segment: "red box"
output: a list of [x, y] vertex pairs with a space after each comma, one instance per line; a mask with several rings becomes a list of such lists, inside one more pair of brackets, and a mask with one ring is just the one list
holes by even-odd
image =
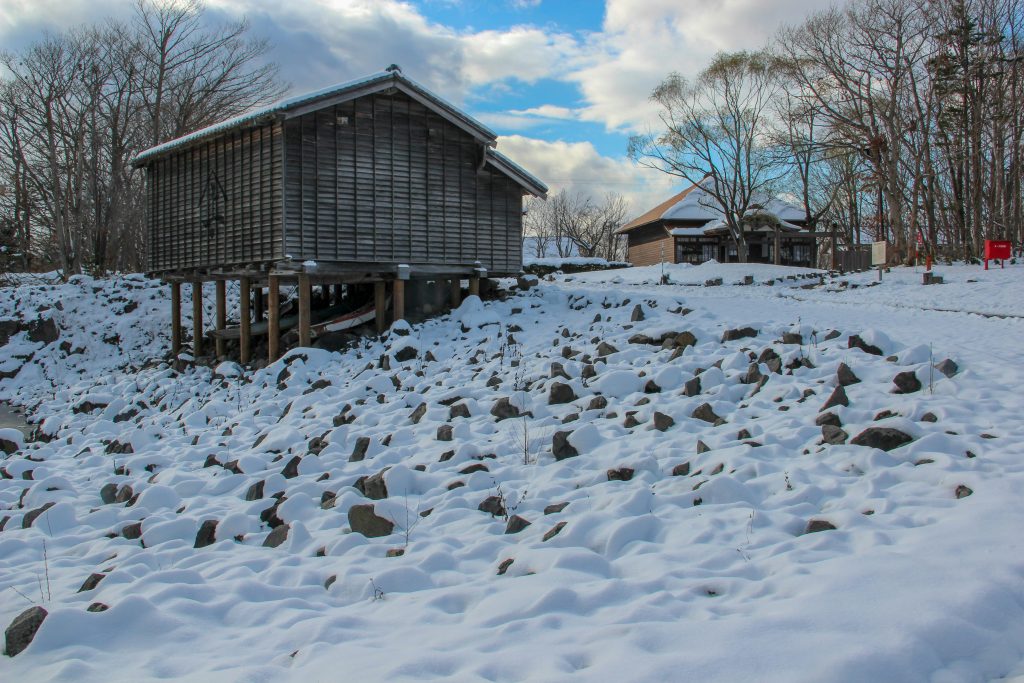
[[1012, 256], [1012, 243], [1009, 241], [985, 240], [984, 253], [985, 260], [992, 259], [1010, 259]]

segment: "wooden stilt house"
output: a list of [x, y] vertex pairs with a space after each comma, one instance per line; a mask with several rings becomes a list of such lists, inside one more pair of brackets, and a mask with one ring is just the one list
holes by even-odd
[[[514, 275], [522, 269], [522, 196], [546, 196], [544, 183], [495, 150], [495, 133], [392, 67], [386, 72], [287, 100], [173, 140], [137, 155], [134, 164], [147, 170], [148, 271], [172, 284], [173, 347], [180, 347], [180, 283], [218, 282], [217, 329], [224, 328], [224, 281], [239, 280], [243, 291], [239, 336], [243, 363], [249, 360], [252, 314], [261, 319], [265, 299], [270, 359], [277, 356], [280, 330], [279, 289], [281, 282], [299, 284], [298, 323], [300, 346], [310, 344], [310, 286], [347, 284], [322, 291], [339, 291], [373, 285], [378, 329], [384, 327], [387, 300], [394, 319], [403, 318], [407, 284], [447, 282], [454, 306], [458, 304], [460, 280], [468, 278], [474, 294], [483, 275]], [[194, 354], [202, 354], [202, 317], [198, 299], [194, 297]]]

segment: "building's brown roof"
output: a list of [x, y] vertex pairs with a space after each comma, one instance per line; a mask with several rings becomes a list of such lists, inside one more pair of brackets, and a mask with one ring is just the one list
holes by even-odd
[[698, 186], [694, 184], [660, 204], [618, 229], [617, 233], [622, 234], [659, 220], [668, 210], [687, 196], [692, 191]]

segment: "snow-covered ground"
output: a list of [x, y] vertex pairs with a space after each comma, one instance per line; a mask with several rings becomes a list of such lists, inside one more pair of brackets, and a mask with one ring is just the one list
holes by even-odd
[[[254, 373], [231, 364], [181, 371], [139, 359], [166, 349], [164, 289], [137, 277], [0, 290], [0, 317], [33, 318], [60, 301], [58, 342], [31, 342], [19, 331], [1, 351], [0, 398], [31, 406], [46, 435], [4, 459], [0, 492], [0, 628], [37, 603], [49, 612], [30, 646], [14, 658], [0, 658], [0, 681], [262, 680], [653, 681], [989, 681], [1024, 674], [1024, 507], [1020, 342], [1024, 327], [1024, 268], [938, 267], [947, 284], [924, 287], [914, 269], [895, 269], [877, 286], [873, 272], [819, 281], [816, 272], [774, 267], [708, 264], [696, 267], [657, 267], [558, 276], [500, 303], [468, 298], [458, 311], [340, 354], [301, 349]], [[888, 450], [850, 443], [872, 427], [913, 440]], [[837, 389], [842, 363], [860, 380], [844, 388], [847, 404], [822, 410]], [[722, 342], [725, 332], [746, 327], [754, 334]], [[894, 394], [896, 376], [921, 389]], [[849, 346], [853, 334], [882, 355]], [[371, 539], [353, 528], [392, 530]]]

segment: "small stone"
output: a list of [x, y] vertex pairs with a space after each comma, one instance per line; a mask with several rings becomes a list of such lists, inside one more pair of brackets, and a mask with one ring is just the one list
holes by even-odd
[[801, 334], [797, 333], [785, 332], [782, 336], [782, 343], [786, 345], [803, 345], [803, 339]]
[[451, 406], [449, 410], [449, 419], [454, 419], [458, 417], [465, 418], [471, 417], [468, 405], [464, 403], [458, 403], [458, 404]]
[[693, 418], [698, 419], [713, 424], [717, 423], [721, 418], [714, 411], [709, 403], [703, 403], [691, 413]]
[[388, 491], [386, 485], [384, 476], [389, 468], [385, 468], [373, 475], [366, 477], [361, 477], [356, 481], [355, 486], [364, 496], [373, 500], [380, 500], [388, 498]]
[[511, 403], [510, 397], [502, 397], [495, 402], [490, 411], [491, 415], [497, 418], [497, 421], [512, 418], [519, 417], [520, 413], [519, 409]]
[[376, 515], [373, 504], [359, 504], [351, 507], [348, 513], [349, 525], [353, 532], [360, 533], [369, 538], [388, 536], [393, 532], [394, 523], [387, 519]]
[[844, 387], [858, 383], [861, 381], [853, 372], [851, 368], [845, 363], [840, 363], [837, 372], [837, 377], [838, 385]]
[[654, 428], [659, 431], [663, 432], [675, 425], [674, 419], [670, 416], [655, 410], [653, 417]]
[[642, 307], [639, 303], [634, 308], [631, 313], [630, 322], [636, 322], [643, 321], [645, 317]]
[[880, 356], [884, 355], [883, 351], [878, 347], [871, 345], [866, 342], [858, 335], [850, 335], [848, 342], [848, 348], [858, 348], [867, 353], [873, 355]]
[[22, 519], [22, 528], [25, 529], [30, 528], [38, 517], [56, 504], [53, 502], [49, 502], [40, 507], [32, 510], [25, 514]]
[[827, 412], [825, 413], [819, 414], [815, 421], [816, 426], [824, 426], [829, 425], [837, 427], [841, 427], [842, 423], [838, 415], [833, 412]]
[[567, 522], [561, 521], [544, 534], [541, 541], [545, 542], [549, 540], [559, 534], [564, 527], [566, 526]]
[[840, 427], [830, 424], [826, 424], [822, 426], [822, 434], [823, 442], [831, 445], [835, 445], [845, 443], [849, 435]]
[[687, 476], [690, 472], [691, 466], [689, 462], [685, 462], [677, 465], [673, 468], [671, 472], [672, 476]]
[[194, 548], [202, 548], [213, 544], [216, 539], [216, 531], [218, 524], [218, 520], [205, 520], [198, 531], [196, 537], [194, 544]]
[[106, 576], [104, 573], [92, 573], [83, 583], [77, 592], [84, 592], [94, 590]]
[[760, 370], [759, 364], [755, 362], [750, 364], [747, 371], [740, 381], [744, 384], [757, 384], [764, 378]]
[[927, 412], [921, 416], [921, 421], [925, 422], [934, 423], [938, 422], [938, 418], [933, 412]]
[[410, 415], [410, 421], [414, 424], [418, 424], [425, 415], [427, 411], [427, 405], [425, 401], [419, 405]]
[[337, 579], [337, 575], [329, 575], [324, 582], [324, 587], [326, 591], [335, 583]]
[[583, 366], [581, 373], [581, 378], [585, 380], [596, 376], [597, 372], [594, 365], [589, 363]]
[[109, 609], [109, 606], [104, 603], [100, 602], [94, 602], [87, 607], [87, 611], [96, 613], [106, 611]]
[[570, 504], [567, 500], [566, 502], [562, 502], [548, 505], [544, 508], [543, 513], [545, 515], [556, 514], [562, 511]]
[[815, 533], [830, 530], [835, 530], [837, 527], [831, 523], [825, 520], [810, 520], [807, 525], [804, 532], [806, 534]]
[[282, 471], [282, 476], [287, 479], [298, 477], [298, 468], [303, 457], [297, 455], [291, 458]]
[[879, 427], [870, 427], [865, 430], [853, 438], [850, 442], [852, 445], [856, 445], [877, 448], [886, 451], [890, 451], [913, 441], [913, 437], [899, 430], [893, 428]]
[[453, 437], [453, 426], [449, 424], [443, 424], [438, 426], [436, 433], [436, 441], [452, 441]]
[[263, 479], [254, 483], [247, 489], [245, 496], [245, 501], [251, 501], [263, 499], [265, 482]]
[[288, 532], [290, 528], [288, 524], [284, 523], [274, 528], [266, 538], [263, 543], [263, 547], [275, 548], [281, 545], [287, 538]]
[[25, 610], [14, 619], [5, 631], [5, 653], [10, 657], [14, 657], [25, 649], [32, 641], [48, 614], [47, 610], [38, 605]]
[[558, 377], [566, 379], [570, 379], [569, 375], [565, 370], [563, 364], [556, 361], [551, 363], [549, 375], [551, 379]]
[[357, 438], [353, 451], [349, 459], [350, 462], [355, 462], [364, 460], [370, 444], [370, 437], [366, 436], [362, 436]]
[[410, 345], [402, 348], [397, 352], [394, 355], [395, 360], [399, 362], [406, 362], [414, 359], [418, 356], [418, 352], [415, 347]]
[[635, 412], [629, 412], [626, 417], [623, 423], [623, 427], [629, 429], [633, 429], [641, 424], [639, 420], [635, 417]]
[[598, 395], [592, 398], [587, 407], [587, 410], [602, 410], [608, 407], [608, 401], [604, 396]]
[[701, 454], [710, 451], [711, 449], [708, 445], [701, 440], [698, 440], [696, 444], [696, 450], [697, 454]]
[[699, 376], [695, 376], [684, 384], [683, 395], [689, 397], [698, 396], [701, 392], [701, 381]]
[[141, 522], [137, 522], [126, 525], [122, 528], [120, 534], [121, 532], [122, 537], [128, 540], [135, 540], [141, 538], [142, 535]]
[[490, 496], [478, 505], [478, 510], [484, 512], [488, 513], [493, 517], [499, 516], [504, 517], [506, 514], [506, 510], [503, 504], [501, 496]]
[[509, 518], [504, 534], [515, 534], [520, 532], [532, 524], [522, 516], [514, 515]]
[[607, 470], [606, 474], [609, 481], [630, 481], [634, 475], [634, 469], [627, 467], [621, 467], [619, 468], [611, 469]]
[[508, 558], [501, 562], [498, 567], [497, 575], [504, 575], [514, 562], [513, 558]]
[[613, 346], [603, 341], [598, 344], [597, 349], [597, 353], [598, 357], [605, 357], [612, 354], [617, 353], [618, 350]]
[[905, 371], [899, 373], [894, 377], [893, 382], [896, 386], [895, 394], [907, 394], [919, 391], [923, 386], [914, 371]]
[[557, 461], [563, 460], [569, 458], [579, 456], [579, 451], [569, 443], [568, 438], [572, 432], [568, 431], [557, 431], [553, 434], [552, 441], [552, 453]]
[[695, 336], [692, 332], [686, 331], [681, 333], [674, 338], [675, 347], [680, 354], [688, 347], [696, 345], [697, 341]]
[[826, 411], [831, 408], [837, 406], [849, 406], [849, 400], [843, 386], [837, 386], [823, 405], [819, 411]]
[[549, 405], [570, 403], [578, 398], [570, 385], [562, 382], [553, 382], [549, 390]]
[[321, 496], [320, 508], [325, 510], [333, 508], [335, 506], [337, 498], [337, 493], [330, 491], [324, 491]]
[[386, 551], [386, 557], [390, 558], [403, 556], [405, 553], [405, 548], [391, 548]]
[[957, 364], [952, 360], [947, 358], [935, 365], [935, 369], [936, 369], [948, 378], [950, 378], [957, 374], [959, 369]]
[[750, 327], [742, 327], [744, 328], [728, 329], [724, 332], [722, 339], [722, 343], [741, 339], [755, 337], [758, 335], [758, 331]]
[[115, 497], [118, 487], [117, 483], [108, 483], [101, 488], [100, 493], [101, 500], [105, 504], [113, 504], [115, 501]]
[[962, 484], [957, 486], [955, 490], [955, 495], [956, 499], [961, 499], [969, 496], [973, 494], [973, 490], [965, 485]]

